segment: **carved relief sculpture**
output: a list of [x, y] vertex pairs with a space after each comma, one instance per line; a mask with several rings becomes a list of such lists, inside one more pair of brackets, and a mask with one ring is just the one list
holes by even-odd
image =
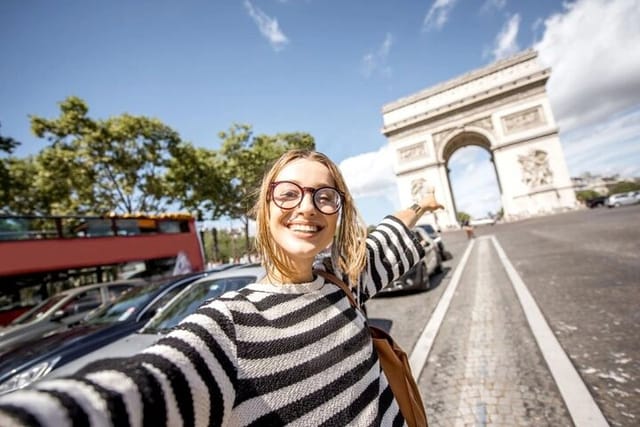
[[537, 106], [532, 108], [512, 114], [506, 116], [502, 118], [503, 127], [506, 133], [525, 130], [537, 127], [545, 124], [546, 122], [541, 106]]
[[536, 149], [537, 150], [532, 150], [526, 155], [521, 155], [517, 157], [522, 169], [522, 181], [533, 189], [545, 185], [550, 185], [553, 181], [553, 174], [550, 167], [547, 152]]
[[429, 188], [427, 181], [423, 178], [418, 178], [411, 181], [411, 195], [414, 202], [418, 202], [427, 195], [425, 194]]
[[398, 158], [401, 163], [406, 161], [413, 160], [423, 157], [427, 155], [424, 142], [419, 143], [415, 144], [405, 147], [401, 148], [397, 151]]

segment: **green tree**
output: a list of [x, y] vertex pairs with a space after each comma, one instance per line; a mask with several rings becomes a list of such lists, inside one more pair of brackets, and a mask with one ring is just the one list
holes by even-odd
[[287, 133], [280, 133], [274, 136], [264, 135], [253, 136], [251, 125], [241, 124], [234, 124], [228, 131], [218, 133], [222, 143], [219, 153], [222, 164], [222, 169], [225, 179], [221, 190], [224, 200], [219, 206], [222, 212], [228, 217], [241, 220], [244, 226], [246, 249], [247, 253], [250, 253], [249, 232], [250, 211], [255, 203], [262, 178], [274, 161], [285, 152], [291, 149], [301, 148], [306, 149], [315, 149], [315, 140], [310, 134], [301, 132]]
[[609, 186], [609, 194], [615, 194], [627, 192], [640, 190], [640, 183], [636, 182], [626, 181], [621, 181], [616, 183]]
[[176, 150], [176, 154], [169, 162], [166, 178], [166, 186], [167, 194], [184, 208], [192, 212], [197, 212], [199, 220], [209, 219], [215, 220], [225, 215], [226, 211], [223, 205], [229, 189], [225, 182], [226, 177], [223, 172], [223, 167], [220, 157], [217, 152], [205, 148], [195, 147], [189, 143], [182, 143]]
[[[10, 159], [3, 157], [0, 160], [0, 206], [4, 207], [1, 209], [6, 209], [9, 201], [9, 193], [11, 189], [11, 182], [9, 170], [9, 163]], [[13, 138], [0, 135], [0, 154], [4, 153], [11, 154], [20, 143]]]
[[582, 202], [584, 202], [587, 200], [592, 199], [596, 197], [599, 197], [601, 195], [599, 193], [593, 190], [580, 190], [575, 192], [576, 198], [578, 200]]
[[470, 220], [471, 219], [471, 215], [463, 211], [458, 211], [456, 215], [457, 221], [462, 224], [463, 223]]
[[172, 201], [167, 195], [165, 175], [172, 158], [183, 144], [177, 132], [156, 119], [126, 114], [102, 120], [90, 118], [87, 104], [78, 97], [69, 97], [60, 103], [60, 116], [52, 120], [36, 116], [31, 117], [32, 131], [39, 137], [47, 138], [52, 144], [43, 150], [39, 159], [48, 176], [50, 189], [56, 193], [56, 204], [51, 207], [52, 213], [100, 213], [113, 212], [128, 213], [140, 211], [165, 211]]

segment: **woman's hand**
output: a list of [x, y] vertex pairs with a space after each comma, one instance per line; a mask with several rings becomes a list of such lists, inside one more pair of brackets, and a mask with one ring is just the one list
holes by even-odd
[[413, 228], [421, 216], [427, 212], [433, 212], [439, 209], [444, 209], [443, 205], [438, 202], [435, 198], [435, 193], [433, 187], [429, 187], [425, 194], [419, 202], [412, 205], [408, 208], [395, 213], [394, 216], [399, 219], [409, 228]]
[[426, 212], [431, 212], [435, 211], [439, 209], [444, 209], [444, 206], [437, 201], [435, 197], [435, 192], [433, 187], [429, 187], [426, 192], [424, 197], [420, 200], [419, 204], [422, 209]]

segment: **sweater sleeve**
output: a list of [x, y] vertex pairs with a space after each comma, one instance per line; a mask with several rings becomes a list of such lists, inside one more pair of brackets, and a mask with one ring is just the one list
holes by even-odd
[[360, 284], [365, 300], [373, 296], [381, 289], [408, 271], [425, 256], [425, 250], [419, 242], [414, 233], [410, 230], [399, 220], [393, 216], [387, 216], [368, 236], [366, 241], [367, 247], [367, 263], [362, 275]]
[[94, 363], [70, 377], [39, 382], [32, 386], [0, 397], [0, 426], [36, 426], [109, 425], [119, 426], [168, 425], [224, 425], [228, 423], [236, 396], [237, 366], [235, 331], [230, 313], [222, 301], [214, 300], [199, 308], [197, 312], [187, 317], [167, 335], [140, 353], [128, 358], [102, 360]]

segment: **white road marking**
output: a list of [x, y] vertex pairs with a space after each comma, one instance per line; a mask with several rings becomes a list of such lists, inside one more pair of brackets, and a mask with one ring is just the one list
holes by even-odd
[[535, 301], [529, 292], [525, 284], [509, 260], [495, 236], [491, 236], [492, 242], [518, 297], [532, 332], [537, 342], [541, 352], [557, 385], [564, 401], [576, 427], [597, 427], [609, 425], [589, 391], [549, 326]]

